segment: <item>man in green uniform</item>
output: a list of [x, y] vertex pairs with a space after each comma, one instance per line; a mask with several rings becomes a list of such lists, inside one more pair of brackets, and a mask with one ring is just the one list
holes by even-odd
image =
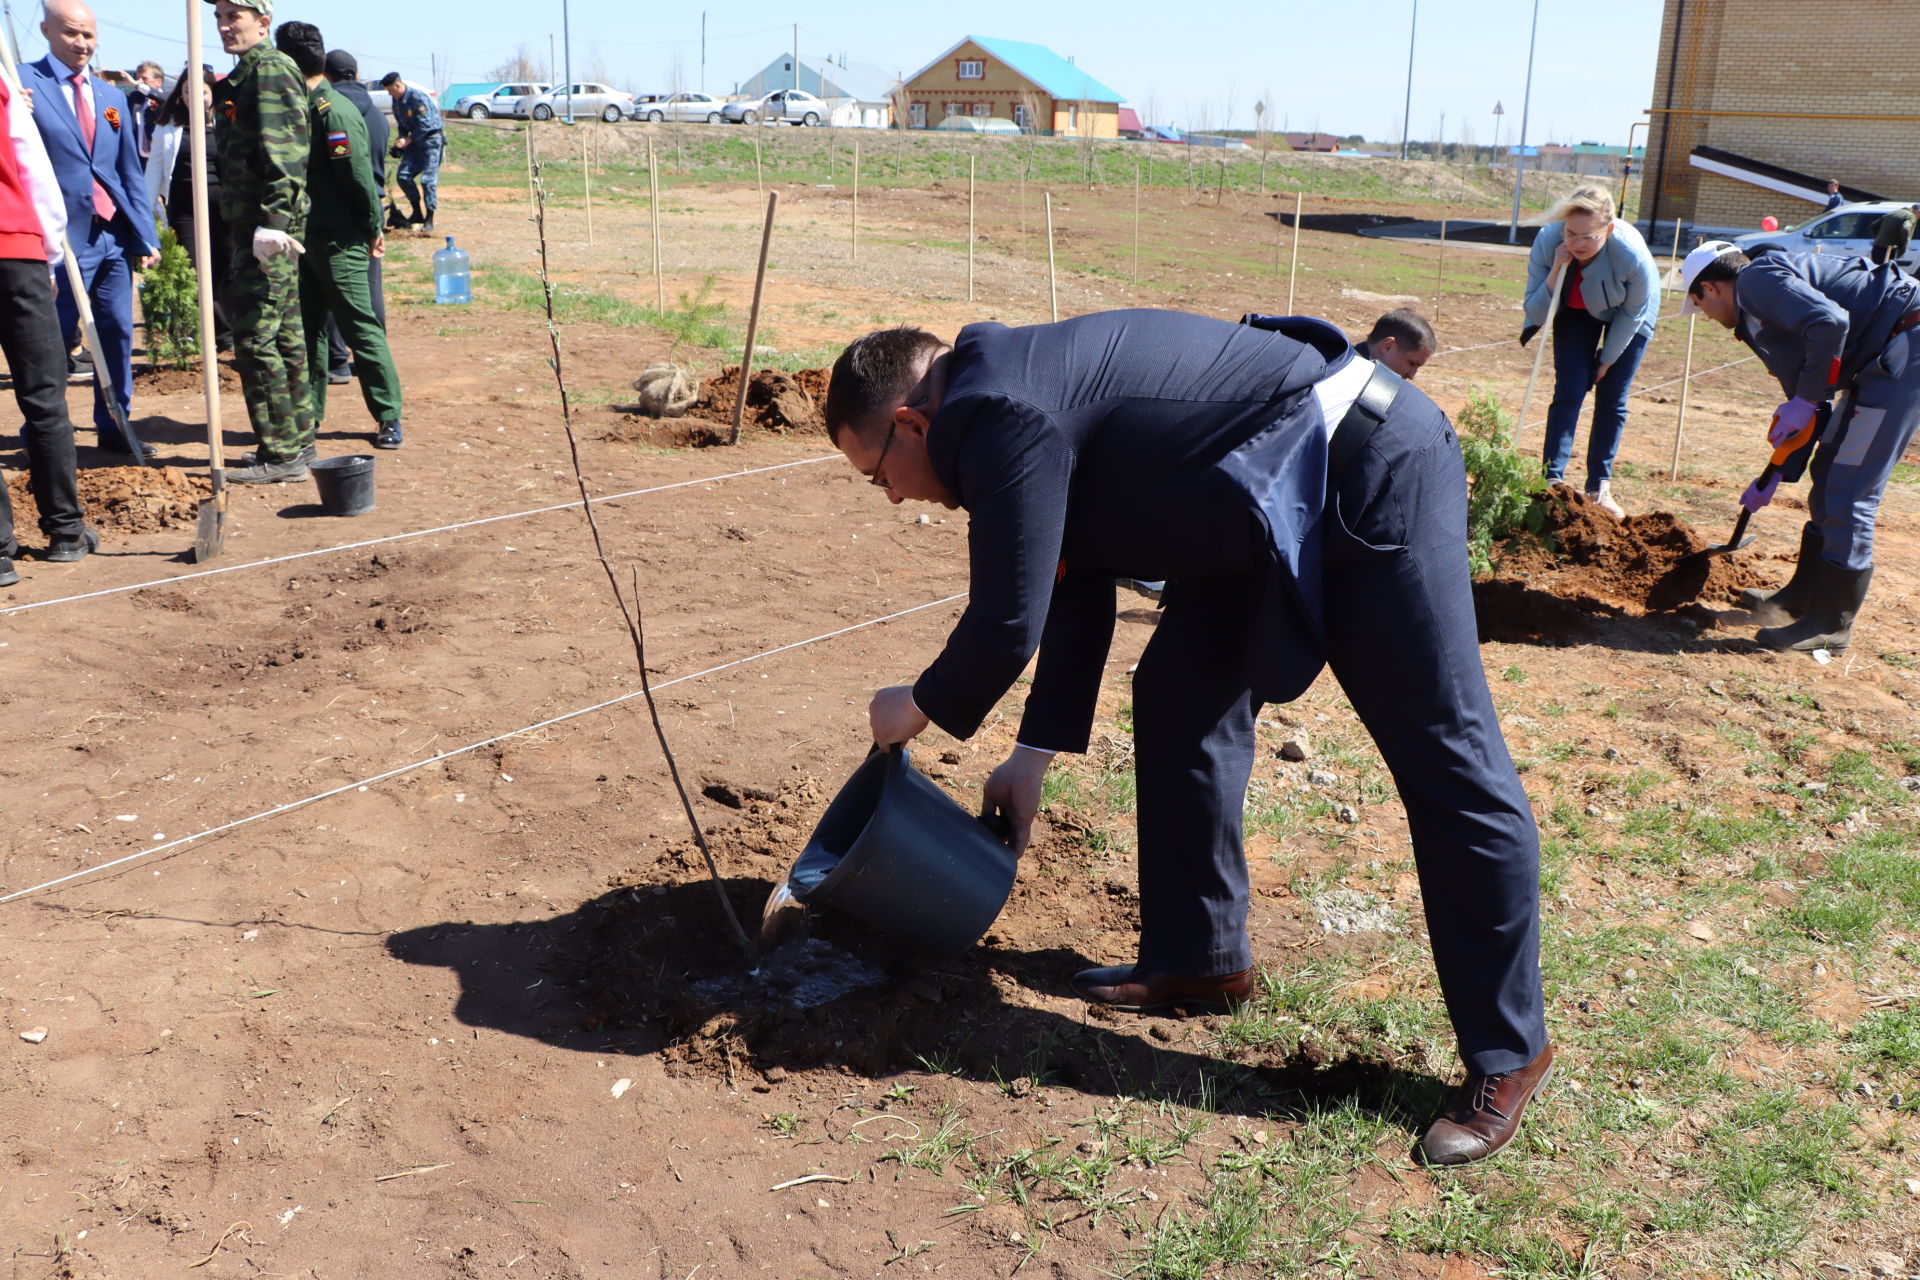
[[307, 350], [298, 307], [300, 236], [304, 233], [309, 140], [307, 90], [296, 65], [268, 42], [273, 0], [207, 0], [216, 6], [216, 22], [224, 50], [239, 57], [235, 70], [215, 88], [216, 143], [222, 174], [222, 209], [232, 241], [232, 265], [228, 281], [229, 313], [235, 333], [235, 358], [258, 447], [244, 468], [228, 473], [235, 483], [266, 484], [304, 480], [315, 455], [316, 424], [307, 372]]
[[328, 315], [335, 317], [353, 354], [363, 399], [377, 426], [375, 447], [395, 449], [402, 445], [401, 390], [383, 327], [374, 313], [369, 278], [370, 262], [385, 253], [380, 200], [374, 184], [368, 135], [361, 112], [329, 85], [325, 72], [325, 46], [318, 28], [306, 22], [286, 22], [275, 32], [276, 47], [294, 61], [308, 85], [311, 141], [308, 175], [310, 209], [305, 252], [300, 261], [300, 301], [314, 418], [324, 421], [328, 368]]

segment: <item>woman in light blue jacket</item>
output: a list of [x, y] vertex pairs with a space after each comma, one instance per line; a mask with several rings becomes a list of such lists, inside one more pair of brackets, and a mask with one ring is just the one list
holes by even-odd
[[1557, 205], [1534, 242], [1529, 260], [1523, 341], [1544, 324], [1556, 279], [1568, 272], [1553, 330], [1555, 389], [1548, 411], [1543, 455], [1547, 480], [1561, 482], [1570, 458], [1580, 412], [1589, 389], [1596, 395], [1588, 446], [1585, 490], [1588, 498], [1618, 517], [1625, 515], [1611, 493], [1611, 471], [1625, 425], [1627, 397], [1653, 331], [1659, 308], [1658, 268], [1639, 233], [1631, 224], [1616, 221], [1612, 196], [1603, 188], [1585, 185]]

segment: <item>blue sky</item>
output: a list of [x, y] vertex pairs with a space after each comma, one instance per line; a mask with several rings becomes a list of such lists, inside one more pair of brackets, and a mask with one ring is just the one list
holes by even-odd
[[[1099, 4], [928, 6], [845, 1], [794, 6], [735, 0], [707, 9], [706, 89], [724, 93], [791, 46], [797, 16], [802, 58], [847, 57], [895, 71], [914, 72], [970, 32], [1047, 44], [1123, 94], [1144, 115], [1178, 126], [1253, 127], [1255, 101], [1267, 99], [1286, 126], [1398, 139], [1406, 90], [1408, 30], [1415, 0], [1360, 0], [1352, 5], [1291, 0], [1209, 5], [1197, 10], [1142, 0], [1107, 0]], [[562, 0], [277, 0], [276, 18], [315, 21], [332, 46], [350, 48], [370, 76], [393, 70], [425, 82], [437, 64], [458, 81], [477, 80], [522, 45], [541, 62], [561, 28]], [[1625, 142], [1629, 126], [1649, 106], [1662, 0], [1542, 1], [1528, 140]], [[1520, 125], [1532, 0], [1424, 0], [1419, 4], [1410, 135], [1420, 140], [1444, 130], [1448, 140], [1494, 141], [1496, 100], [1506, 106], [1499, 139], [1512, 143]], [[631, 0], [569, 0], [575, 76], [584, 79], [595, 65], [626, 89], [654, 91], [700, 82], [701, 9], [697, 3], [638, 4]], [[170, 64], [185, 60], [185, 0], [94, 0], [102, 35], [101, 65], [127, 67], [148, 56]], [[42, 54], [37, 0], [8, 0], [27, 57]], [[220, 70], [230, 64], [212, 37], [209, 6], [207, 60]]]

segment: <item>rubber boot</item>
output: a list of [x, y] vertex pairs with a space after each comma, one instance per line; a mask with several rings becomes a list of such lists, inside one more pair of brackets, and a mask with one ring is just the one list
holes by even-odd
[[1873, 573], [1872, 566], [1856, 570], [1834, 565], [1823, 559], [1816, 559], [1808, 607], [1799, 619], [1785, 626], [1760, 630], [1755, 637], [1763, 645], [1782, 651], [1844, 650], [1849, 644], [1852, 625], [1866, 595]]
[[1811, 567], [1818, 560], [1822, 541], [1816, 524], [1809, 522], [1803, 525], [1799, 553], [1793, 573], [1786, 585], [1772, 590], [1749, 588], [1742, 591], [1738, 598], [1740, 605], [1753, 613], [1753, 625], [1761, 627], [1777, 627], [1798, 619], [1809, 604], [1813, 571]]

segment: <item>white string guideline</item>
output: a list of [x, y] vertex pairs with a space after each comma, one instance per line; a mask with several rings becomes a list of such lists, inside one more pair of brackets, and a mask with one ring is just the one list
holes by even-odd
[[[56, 605], [76, 602], [234, 572], [286, 563], [306, 558], [354, 550], [537, 515], [580, 508], [581, 502], [575, 501], [356, 542], [194, 572], [0, 609], [0, 617]], [[835, 454], [593, 497], [591, 501], [598, 504], [835, 460], [841, 455]]]
[[[1, 896], [0, 905], [85, 877], [179, 848], [187, 844], [296, 810], [325, 799], [368, 786], [529, 733], [603, 710], [645, 695], [646, 689], [637, 689], [614, 698], [410, 763], [233, 821]], [[964, 599], [968, 593], [963, 592], [728, 662], [650, 686], [655, 692], [763, 659]]]

